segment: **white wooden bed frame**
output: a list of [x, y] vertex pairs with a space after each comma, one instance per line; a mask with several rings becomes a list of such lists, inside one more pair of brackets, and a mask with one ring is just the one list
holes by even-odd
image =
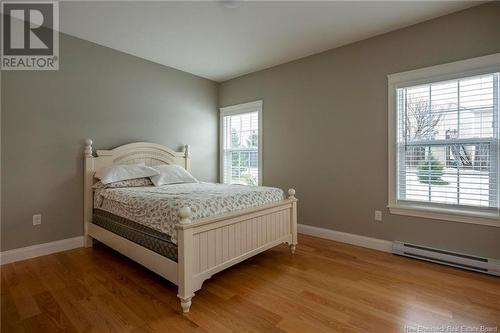
[[194, 293], [202, 287], [203, 282], [214, 274], [281, 243], [287, 243], [293, 255], [297, 242], [297, 201], [294, 188], [288, 191], [288, 198], [276, 203], [192, 221], [190, 207], [183, 207], [179, 212], [182, 220], [176, 226], [177, 233], [178, 263], [92, 223], [93, 209], [93, 191], [92, 186], [95, 182], [94, 174], [96, 169], [115, 164], [129, 164], [143, 162], [147, 165], [174, 164], [181, 165], [190, 172], [189, 146], [187, 144], [183, 152], [176, 152], [162, 145], [144, 142], [127, 144], [111, 150], [96, 150], [97, 157], [93, 157], [92, 140], [88, 139], [85, 143], [84, 158], [84, 224], [85, 246], [91, 248], [94, 238], [160, 275], [178, 286], [178, 294], [183, 312], [189, 311]]

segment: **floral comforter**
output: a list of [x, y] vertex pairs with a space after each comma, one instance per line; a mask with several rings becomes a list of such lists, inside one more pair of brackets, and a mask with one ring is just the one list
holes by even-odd
[[95, 190], [94, 197], [94, 208], [103, 210], [167, 234], [176, 242], [176, 235], [175, 226], [180, 220], [178, 213], [179, 209], [188, 205], [192, 211], [192, 220], [199, 219], [239, 210], [263, 205], [283, 200], [285, 195], [281, 189], [258, 186], [229, 185], [209, 183], [189, 183], [185, 184], [166, 185], [157, 187], [153, 186], [117, 188], [100, 188]]

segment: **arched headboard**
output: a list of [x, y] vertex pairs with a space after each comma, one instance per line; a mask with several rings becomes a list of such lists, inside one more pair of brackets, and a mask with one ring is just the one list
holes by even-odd
[[[150, 166], [165, 164], [176, 164], [181, 166], [190, 171], [189, 158], [189, 146], [185, 144], [184, 151], [180, 152], [176, 152], [162, 145], [153, 143], [143, 142], [124, 144], [111, 150], [97, 150], [96, 153], [97, 157], [94, 157], [94, 165], [96, 170], [104, 166], [123, 164], [133, 164], [143, 162], [147, 165]], [[91, 146], [89, 151], [92, 151]]]
[[[84, 158], [84, 228], [87, 228], [87, 223], [91, 222], [93, 210], [93, 191], [92, 186], [95, 182], [94, 175], [96, 170], [107, 166], [139, 163], [143, 162], [149, 166], [168, 164], [176, 164], [181, 166], [190, 172], [190, 154], [189, 145], [185, 145], [183, 152], [176, 152], [169, 148], [159, 144], [144, 142], [131, 143], [120, 146], [110, 150], [96, 150], [96, 156], [93, 155], [92, 140], [88, 139], [85, 141]], [[87, 246], [91, 239], [89, 238], [85, 240]], [[85, 231], [85, 235], [89, 234]]]

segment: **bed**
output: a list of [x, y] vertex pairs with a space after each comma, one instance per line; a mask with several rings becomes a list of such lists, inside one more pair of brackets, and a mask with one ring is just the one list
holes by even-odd
[[[97, 181], [94, 176], [96, 170], [113, 165], [144, 163], [149, 166], [168, 164], [180, 165], [190, 172], [190, 154], [188, 144], [182, 152], [176, 152], [162, 145], [144, 142], [127, 144], [111, 150], [97, 150], [94, 156], [91, 140], [86, 140], [84, 152], [84, 222], [85, 246], [92, 247], [94, 238], [160, 275], [178, 286], [178, 296], [183, 312], [189, 312], [195, 292], [201, 288], [204, 281], [216, 273], [279, 244], [287, 242], [293, 255], [297, 242], [297, 202], [294, 189], [289, 189], [287, 198], [280, 189], [203, 183], [117, 189], [93, 189]], [[160, 217], [154, 215], [150, 207], [155, 198], [161, 203], [171, 202], [170, 207], [155, 206], [156, 211], [161, 211]], [[119, 210], [119, 201], [132, 208], [125, 212]], [[166, 200], [167, 196], [176, 200]]]

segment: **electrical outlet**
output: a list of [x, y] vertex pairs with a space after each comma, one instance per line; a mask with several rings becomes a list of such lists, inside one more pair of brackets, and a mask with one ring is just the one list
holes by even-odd
[[375, 221], [382, 221], [382, 212], [380, 211], [375, 211], [374, 217]]
[[37, 215], [33, 215], [33, 223], [34, 227], [36, 225], [40, 225], [42, 222], [42, 215], [40, 214], [35, 214]]

